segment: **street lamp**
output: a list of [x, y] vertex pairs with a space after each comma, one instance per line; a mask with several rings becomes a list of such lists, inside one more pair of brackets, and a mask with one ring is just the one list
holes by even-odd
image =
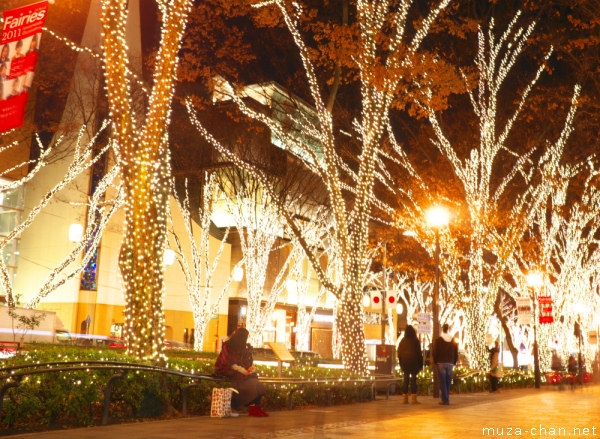
[[583, 380], [582, 355], [581, 345], [582, 339], [582, 333], [581, 316], [585, 310], [585, 306], [579, 302], [575, 304], [575, 310], [577, 314], [577, 320], [575, 324], [575, 334], [578, 339], [578, 376], [579, 384], [583, 383], [582, 378]]
[[[431, 207], [427, 212], [427, 221], [430, 227], [434, 230], [436, 242], [435, 243], [435, 285], [432, 303], [432, 312], [433, 328], [432, 341], [434, 344], [439, 336], [439, 320], [438, 305], [440, 277], [439, 261], [440, 257], [440, 242], [439, 237], [441, 228], [447, 225], [449, 221], [449, 214], [448, 210], [440, 206]], [[438, 397], [439, 386], [438, 377], [436, 368], [434, 368], [434, 388], [433, 393], [434, 397]]]
[[536, 291], [543, 287], [543, 283], [544, 283], [542, 274], [536, 271], [531, 271], [526, 277], [526, 281], [533, 291], [533, 302], [534, 336], [534, 375], [535, 388], [540, 388], [541, 383], [541, 379], [539, 363], [539, 354], [537, 336], [537, 320], [538, 318], [536, 314]]

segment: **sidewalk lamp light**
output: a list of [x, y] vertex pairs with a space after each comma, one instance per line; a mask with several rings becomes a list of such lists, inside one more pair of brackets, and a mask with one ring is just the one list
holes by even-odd
[[534, 343], [533, 349], [534, 359], [534, 378], [535, 388], [540, 388], [541, 382], [541, 378], [539, 362], [539, 351], [537, 337], [537, 321], [538, 319], [536, 311], [537, 291], [543, 287], [544, 283], [543, 275], [537, 271], [532, 271], [527, 274], [526, 279], [528, 286], [532, 289], [533, 309]]
[[[439, 322], [438, 303], [440, 284], [440, 229], [448, 225], [450, 215], [447, 209], [441, 206], [434, 206], [426, 212], [427, 221], [429, 225], [435, 232], [435, 285], [433, 298], [432, 302], [433, 326], [432, 343], [439, 337]], [[437, 371], [434, 368], [434, 396], [437, 396], [439, 391]]]

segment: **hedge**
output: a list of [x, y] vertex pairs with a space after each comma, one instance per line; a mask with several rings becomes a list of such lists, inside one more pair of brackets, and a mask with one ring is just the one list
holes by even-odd
[[[8, 390], [4, 403], [1, 420], [2, 434], [13, 434], [19, 432], [97, 425], [101, 423], [105, 384], [116, 371], [106, 370], [91, 370], [51, 373], [27, 376], [19, 387]], [[125, 379], [117, 381], [113, 387], [110, 412], [111, 422], [120, 422], [143, 418], [169, 418], [181, 416], [181, 389], [192, 381], [186, 378], [150, 372], [129, 372]], [[37, 346], [14, 357], [1, 361], [2, 368], [14, 365], [64, 361], [97, 360], [139, 363], [137, 359], [127, 357], [124, 353], [110, 349], [83, 348], [56, 346]], [[180, 354], [168, 358], [167, 367], [189, 372], [209, 375], [213, 373], [215, 356], [193, 353], [188, 356]], [[314, 367], [310, 361], [283, 370], [284, 377], [310, 377], [353, 378], [352, 374], [344, 370]], [[207, 415], [210, 409], [210, 399], [215, 383], [203, 381], [199, 387], [190, 389], [188, 400], [188, 413], [194, 415]], [[294, 407], [325, 405], [328, 399], [325, 389], [307, 386], [301, 393], [294, 393]], [[262, 401], [267, 410], [286, 408], [289, 386], [267, 386], [267, 393]], [[346, 384], [333, 390], [333, 399], [336, 405], [356, 400], [358, 389], [356, 385]], [[419, 391], [426, 394], [431, 379], [429, 370], [419, 374]], [[257, 369], [260, 376], [276, 376], [276, 368], [258, 365]], [[465, 388], [460, 391], [468, 391], [469, 381], [464, 381]], [[515, 376], [514, 381], [519, 385], [519, 380]], [[215, 384], [226, 387], [227, 383]], [[522, 380], [523, 385], [527, 384], [526, 380]]]

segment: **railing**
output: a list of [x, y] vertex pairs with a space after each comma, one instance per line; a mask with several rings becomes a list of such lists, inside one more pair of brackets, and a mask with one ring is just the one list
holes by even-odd
[[[106, 425], [109, 420], [109, 415], [112, 387], [116, 380], [124, 379], [130, 371], [154, 372], [187, 378], [200, 382], [204, 381], [221, 382], [225, 380], [212, 376], [189, 373], [171, 369], [148, 365], [122, 362], [102, 361], [72, 361], [68, 362], [55, 362], [21, 365], [4, 368], [0, 368], [0, 382], [6, 382], [0, 389], [0, 420], [2, 415], [4, 396], [9, 389], [18, 387], [25, 376], [63, 372], [98, 370], [113, 370], [119, 372], [109, 378], [104, 389], [103, 413], [102, 424]], [[198, 385], [198, 383], [186, 386], [182, 391], [182, 399], [184, 417], [187, 411], [187, 390], [190, 386]]]
[[[227, 382], [226, 379], [207, 375], [184, 372], [172, 369], [149, 365], [123, 362], [90, 360], [84, 361], [53, 362], [19, 365], [4, 368], [0, 368], [0, 383], [4, 383], [0, 389], [0, 418], [1, 420], [4, 398], [7, 391], [12, 388], [18, 388], [25, 377], [33, 375], [58, 373], [63, 372], [99, 370], [109, 370], [117, 372], [107, 380], [104, 390], [102, 425], [108, 424], [109, 420], [111, 396], [113, 385], [117, 380], [125, 379], [129, 372], [152, 372], [187, 378], [194, 381], [181, 389], [182, 397], [182, 415], [187, 417], [187, 402], [190, 389], [200, 386], [203, 381], [217, 382]], [[386, 389], [386, 399], [390, 394], [390, 388], [401, 378], [391, 377], [344, 378], [278, 378], [262, 377], [258, 379], [265, 384], [277, 386], [290, 385], [291, 389], [288, 393], [288, 409], [293, 409], [293, 394], [310, 386], [319, 386], [325, 388], [328, 396], [328, 404], [332, 406], [333, 390], [349, 384], [357, 385], [359, 402], [363, 402], [365, 390], [369, 390], [369, 400], [375, 399], [376, 389], [377, 384], [383, 384]]]

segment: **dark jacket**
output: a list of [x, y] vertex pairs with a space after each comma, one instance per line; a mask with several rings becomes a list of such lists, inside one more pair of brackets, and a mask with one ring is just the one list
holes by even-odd
[[417, 375], [423, 367], [423, 358], [419, 341], [416, 337], [412, 337], [405, 335], [400, 342], [397, 353], [400, 366], [403, 372]]
[[433, 348], [433, 360], [435, 364], [442, 363], [450, 363], [455, 365], [458, 360], [458, 346], [452, 339], [448, 334], [442, 334], [435, 342]]

